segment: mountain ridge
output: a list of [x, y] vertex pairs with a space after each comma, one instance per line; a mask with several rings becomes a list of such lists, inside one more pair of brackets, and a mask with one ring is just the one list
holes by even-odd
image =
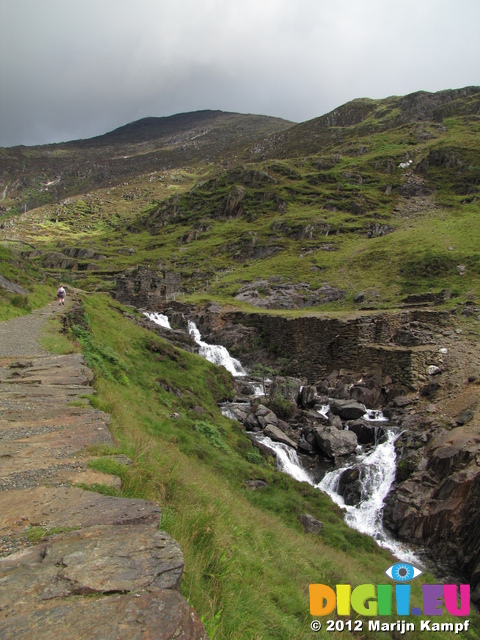
[[[140, 265], [157, 265], [178, 272], [186, 296], [201, 291], [215, 298], [249, 302], [255, 306], [291, 304], [279, 294], [284, 284], [302, 289], [294, 307], [324, 305], [327, 286], [327, 307], [353, 306], [356, 295], [366, 290], [366, 304], [393, 308], [411, 295], [447, 289], [458, 295], [477, 289], [479, 264], [475, 251], [480, 161], [476, 136], [480, 128], [480, 87], [468, 87], [434, 93], [422, 92], [379, 100], [359, 98], [307, 123], [293, 124], [264, 117], [214, 111], [192, 112], [158, 120], [147, 118], [125, 126], [74, 149], [65, 165], [65, 172], [56, 174], [48, 156], [32, 156], [30, 173], [3, 154], [3, 237], [42, 245], [40, 253], [32, 254], [37, 264], [88, 286], [111, 288], [116, 273]], [[159, 144], [152, 140], [152, 130], [160, 131]], [[18, 217], [13, 214], [33, 206], [37, 208]]]

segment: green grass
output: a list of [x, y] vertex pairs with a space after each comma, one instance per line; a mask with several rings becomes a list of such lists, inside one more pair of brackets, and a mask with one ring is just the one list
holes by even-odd
[[[308, 592], [309, 583], [337, 584], [384, 583], [384, 571], [392, 562], [391, 555], [375, 546], [372, 540], [346, 527], [341, 512], [327, 497], [311, 487], [276, 471], [270, 461], [259, 457], [239, 424], [222, 416], [217, 403], [232, 395], [231, 379], [228, 373], [193, 354], [181, 351], [122, 317], [122, 307], [105, 296], [92, 295], [84, 298], [85, 324], [93, 348], [115, 352], [128, 371], [128, 379], [120, 381], [97, 366], [96, 388], [99, 393], [91, 398], [92, 405], [111, 414], [111, 429], [120, 446], [114, 450], [101, 448], [87, 453], [97, 455], [88, 464], [93, 468], [122, 478], [122, 495], [158, 501], [162, 507], [162, 527], [180, 543], [186, 561], [181, 591], [201, 616], [212, 640], [311, 638]], [[297, 517], [303, 513], [311, 513], [325, 524], [321, 537], [304, 533]], [[134, 460], [132, 465], [121, 465], [109, 456], [120, 451]], [[262, 479], [268, 484], [264, 490], [250, 490], [245, 481]], [[419, 585], [414, 584], [412, 600], [419, 600]], [[478, 638], [474, 631], [465, 638]], [[332, 637], [322, 631], [318, 637]], [[347, 631], [340, 637], [351, 637]]]
[[0, 275], [17, 285], [21, 286], [27, 290], [28, 294], [11, 293], [0, 286], [0, 322], [6, 320], [28, 314], [35, 309], [41, 308], [55, 296], [55, 285], [45, 282], [45, 276], [28, 261], [24, 259], [20, 251], [0, 245]]

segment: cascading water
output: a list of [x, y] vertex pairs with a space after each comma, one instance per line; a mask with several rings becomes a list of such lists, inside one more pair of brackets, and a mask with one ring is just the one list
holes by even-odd
[[189, 320], [188, 325], [188, 329], [195, 341], [200, 346], [199, 354], [212, 363], [225, 367], [233, 376], [238, 377], [247, 375], [240, 362], [231, 356], [226, 348], [220, 345], [211, 345], [201, 340], [201, 335], [195, 323]]
[[[347, 524], [353, 528], [374, 538], [379, 545], [389, 549], [400, 559], [407, 562], [419, 561], [411, 551], [391, 537], [385, 530], [382, 522], [384, 501], [395, 478], [396, 462], [395, 442], [401, 433], [391, 429], [386, 432], [386, 438], [371, 451], [359, 453], [354, 464], [348, 464], [325, 475], [321, 482], [316, 485], [319, 489], [330, 496], [332, 500], [346, 511], [345, 520]], [[352, 505], [346, 505], [344, 499], [338, 492], [341, 475], [353, 466], [361, 468], [361, 494], [358, 504]]]
[[[257, 434], [256, 439], [276, 454], [278, 468], [298, 480], [309, 483], [330, 496], [332, 500], [346, 511], [345, 520], [349, 526], [374, 538], [380, 546], [388, 548], [402, 561], [419, 563], [413, 552], [392, 538], [383, 527], [382, 521], [383, 503], [395, 478], [396, 458], [394, 443], [400, 434], [393, 429], [389, 429], [385, 439], [368, 452], [361, 451], [354, 462], [326, 474], [320, 483], [315, 484], [309, 475], [302, 467], [294, 449], [282, 443], [272, 441], [269, 437]], [[236, 377], [247, 375], [240, 362], [231, 356], [225, 347], [218, 345], [211, 345], [201, 340], [201, 335], [194, 322], [188, 321], [188, 330], [200, 348], [199, 353], [212, 363], [223, 366]], [[361, 468], [361, 495], [357, 505], [346, 505], [338, 490], [342, 473], [355, 466]], [[388, 421], [380, 410], [365, 410], [364, 420], [380, 423]], [[171, 329], [168, 317], [157, 312], [144, 314], [151, 320], [163, 327]], [[329, 405], [316, 407], [318, 414], [328, 417]], [[222, 413], [233, 419], [237, 419], [229, 406], [225, 406]], [[263, 385], [257, 385], [256, 394], [264, 395]]]
[[296, 480], [313, 484], [312, 480], [306, 471], [301, 466], [295, 449], [285, 444], [272, 441], [268, 436], [261, 435], [257, 435], [256, 438], [261, 443], [274, 451], [276, 455], [278, 468], [282, 471], [295, 478]]
[[[388, 549], [398, 558], [402, 561], [420, 563], [416, 555], [404, 545], [392, 538], [385, 530], [382, 523], [383, 503], [395, 478], [396, 460], [394, 444], [400, 434], [393, 430], [388, 430], [385, 440], [376, 446], [372, 451], [359, 453], [354, 464], [349, 464], [326, 474], [321, 483], [315, 484], [307, 472], [302, 468], [294, 449], [284, 444], [276, 442], [265, 436], [257, 435], [258, 441], [269, 448], [276, 454], [278, 468], [296, 479], [310, 484], [330, 496], [332, 500], [346, 511], [345, 520], [347, 524], [353, 528], [374, 538], [379, 545]], [[357, 505], [346, 505], [342, 496], [337, 492], [342, 473], [354, 466], [362, 468], [362, 486], [360, 499]]]
[[166, 315], [155, 312], [144, 312], [144, 314], [148, 319], [165, 328], [171, 329], [171, 326], [167, 316]]

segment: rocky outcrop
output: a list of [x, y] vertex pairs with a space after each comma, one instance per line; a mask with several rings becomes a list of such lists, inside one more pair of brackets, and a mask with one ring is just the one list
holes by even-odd
[[308, 284], [302, 283], [294, 285], [290, 284], [286, 285], [272, 283], [271, 281], [261, 280], [246, 285], [241, 288], [235, 297], [236, 300], [248, 303], [256, 307], [271, 309], [298, 309], [311, 306], [325, 304], [337, 300], [342, 300], [345, 296], [345, 291], [343, 291], [325, 284], [321, 287], [315, 290], [311, 290]]
[[403, 435], [398, 444], [400, 459], [397, 471], [397, 482], [387, 498], [383, 522], [400, 538], [421, 545], [444, 566], [453, 571], [459, 572], [469, 580], [472, 590], [472, 601], [480, 604], [480, 539], [478, 524], [478, 515], [480, 508], [480, 436], [468, 431], [466, 427], [459, 427], [449, 430], [436, 427], [434, 421], [422, 420], [417, 415], [416, 428]]
[[0, 287], [5, 290], [9, 292], [18, 294], [23, 296], [28, 295], [28, 291], [20, 285], [11, 281], [2, 275], [0, 273]]

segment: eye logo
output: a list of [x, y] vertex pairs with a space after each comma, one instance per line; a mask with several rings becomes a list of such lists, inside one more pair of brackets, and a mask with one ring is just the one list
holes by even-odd
[[424, 573], [419, 569], [407, 563], [396, 563], [388, 568], [385, 572], [388, 577], [398, 582], [408, 582]]

